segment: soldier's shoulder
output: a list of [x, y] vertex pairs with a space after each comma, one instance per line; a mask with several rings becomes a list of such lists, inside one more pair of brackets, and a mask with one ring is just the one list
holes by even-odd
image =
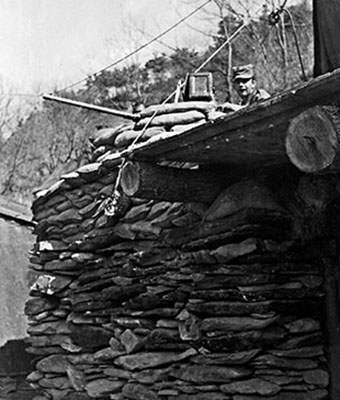
[[259, 89], [257, 95], [257, 100], [260, 101], [258, 100], [263, 100], [267, 99], [271, 97], [269, 93], [265, 90], [263, 89]]

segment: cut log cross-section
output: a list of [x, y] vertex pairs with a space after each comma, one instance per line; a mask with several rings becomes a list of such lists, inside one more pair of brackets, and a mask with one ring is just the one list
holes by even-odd
[[122, 171], [120, 184], [125, 195], [149, 199], [155, 199], [168, 201], [191, 202], [200, 202], [211, 203], [222, 190], [231, 183], [230, 177], [226, 178], [222, 172], [216, 171], [210, 171], [199, 169], [189, 169], [161, 166], [149, 163], [128, 161], [124, 166]]
[[318, 106], [307, 109], [291, 120], [286, 137], [286, 151], [290, 160], [300, 171], [308, 173], [316, 173], [334, 165], [339, 153], [339, 142], [340, 124], [339, 109], [334, 106]]

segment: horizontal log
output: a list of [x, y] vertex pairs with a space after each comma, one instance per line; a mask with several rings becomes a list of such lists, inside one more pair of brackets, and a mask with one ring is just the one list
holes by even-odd
[[124, 193], [129, 196], [149, 199], [153, 199], [178, 202], [200, 202], [211, 203], [221, 191], [225, 187], [231, 183], [231, 177], [226, 178], [222, 172], [218, 170], [214, 171], [202, 169], [189, 169], [161, 166], [149, 163], [128, 161], [123, 167], [121, 177], [121, 186]]
[[287, 154], [291, 162], [301, 171], [308, 173], [313, 173], [321, 171], [328, 167], [333, 166], [339, 152], [340, 121], [338, 107], [332, 106], [327, 106], [321, 107], [317, 106], [306, 110], [291, 120], [286, 137], [286, 148]]

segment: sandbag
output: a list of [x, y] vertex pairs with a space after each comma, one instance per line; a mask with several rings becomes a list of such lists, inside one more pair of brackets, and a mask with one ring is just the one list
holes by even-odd
[[245, 180], [234, 184], [225, 189], [214, 201], [205, 213], [204, 220], [209, 221], [226, 217], [246, 209], [265, 209], [283, 212], [283, 210], [276, 200], [273, 194], [267, 188], [253, 180]]
[[165, 114], [183, 112], [193, 110], [202, 111], [204, 114], [215, 109], [217, 105], [213, 102], [201, 101], [189, 101], [187, 102], [169, 103], [161, 105], [153, 105], [146, 108], [139, 114], [141, 118], [151, 117], [157, 110], [157, 115], [161, 115]]
[[[120, 148], [126, 147], [130, 145], [141, 133], [141, 131], [131, 130], [126, 130], [128, 131], [121, 132], [116, 138], [114, 144], [115, 147]], [[164, 133], [164, 129], [160, 127], [153, 127], [155, 128], [150, 128], [145, 131], [143, 135], [139, 138], [138, 143], [143, 142], [144, 142], [154, 136], [159, 134]]]
[[202, 112], [195, 110], [190, 111], [174, 113], [159, 115], [152, 119], [150, 118], [143, 118], [135, 124], [135, 129], [141, 129], [148, 124], [151, 119], [150, 126], [163, 126], [167, 129], [170, 129], [172, 126], [177, 125], [190, 124], [201, 120], [205, 120], [205, 116]]
[[177, 125], [173, 126], [170, 130], [172, 132], [178, 132], [178, 133], [183, 131], [187, 131], [197, 126], [204, 124], [207, 121], [203, 120], [200, 120], [200, 121], [190, 124], [185, 124]]
[[111, 149], [112, 149], [112, 146], [106, 146], [102, 145], [104, 146], [98, 146], [100, 147], [96, 148], [92, 154], [91, 160], [94, 161], [98, 159], [101, 156]]
[[118, 134], [125, 130], [132, 129], [133, 129], [133, 123], [129, 122], [130, 123], [125, 123], [120, 125], [116, 127], [113, 127], [100, 129], [92, 135], [89, 139], [92, 144], [96, 147], [98, 147], [104, 145], [113, 145], [115, 139]]

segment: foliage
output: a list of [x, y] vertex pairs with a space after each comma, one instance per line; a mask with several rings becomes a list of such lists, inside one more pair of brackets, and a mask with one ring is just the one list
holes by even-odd
[[[3, 171], [0, 177], [0, 194], [18, 198], [25, 196], [29, 199], [34, 189], [53, 180], [58, 179], [61, 174], [72, 170], [90, 160], [90, 150], [87, 139], [98, 126], [113, 126], [122, 122], [119, 118], [53, 103], [44, 102], [42, 106], [34, 108], [26, 119], [18, 122], [10, 137], [1, 144], [0, 159], [4, 164]], [[269, 24], [268, 19], [271, 9], [263, 8], [257, 19], [251, 19], [229, 46], [224, 47], [209, 63], [204, 70], [213, 72], [215, 87], [215, 94], [217, 102], [225, 101], [229, 96], [234, 101], [238, 100], [232, 90], [230, 75], [232, 66], [248, 63], [253, 63], [256, 67], [259, 84], [273, 94], [291, 87], [302, 81], [301, 68], [297, 54], [296, 38], [307, 73], [310, 78], [312, 63], [312, 12], [309, 8], [307, 2], [303, 1], [278, 14], [278, 22], [274, 25]], [[187, 48], [176, 48], [169, 54], [156, 54], [143, 65], [134, 63], [110, 70], [105, 70], [87, 79], [86, 84], [76, 91], [58, 92], [59, 96], [113, 108], [133, 111], [135, 105], [141, 103], [148, 105], [163, 102], [175, 89], [179, 82], [183, 82], [187, 73], [194, 71], [218, 49], [242, 24], [239, 14], [223, 1], [214, 0], [219, 7], [219, 17], [216, 33], [212, 39], [212, 44], [203, 53]]]

